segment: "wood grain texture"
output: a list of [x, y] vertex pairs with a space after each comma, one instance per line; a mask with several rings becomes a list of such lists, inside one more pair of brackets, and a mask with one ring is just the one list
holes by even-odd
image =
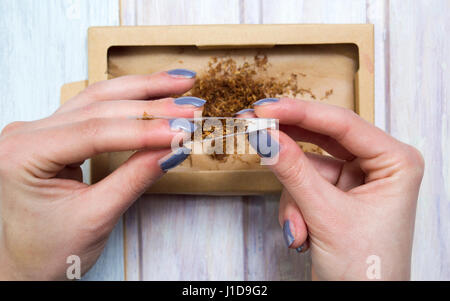
[[366, 4], [364, 0], [342, 0], [338, 1], [318, 0], [286, 0], [281, 2], [277, 0], [261, 0], [262, 22], [267, 24], [274, 23], [278, 23], [282, 24], [287, 23], [342, 23], [346, 24], [355, 23], [366, 23]]
[[[411, 277], [418, 280], [450, 280], [450, 182], [450, 161], [448, 154], [450, 150], [449, 94], [450, 72], [450, 41], [445, 38], [450, 30], [450, 3], [446, 0], [425, 1], [421, 0], [345, 0], [341, 1], [309, 0], [249, 0], [213, 1], [122, 0], [122, 25], [242, 23], [375, 23], [375, 121], [378, 126], [391, 132], [396, 138], [414, 145], [423, 152], [427, 165], [418, 205]], [[127, 254], [123, 255], [122, 224], [118, 225], [111, 236], [108, 246], [97, 264], [83, 279], [122, 280], [124, 271], [127, 279], [167, 279], [288, 280], [309, 279], [310, 260], [287, 250], [283, 245], [281, 232], [277, 219], [278, 196], [254, 197], [230, 197], [144, 196], [126, 214], [124, 221]], [[0, 62], [1, 74], [0, 128], [13, 120], [33, 120], [50, 114], [58, 107], [59, 87], [66, 82], [85, 79], [87, 75], [86, 44], [86, 28], [95, 25], [117, 25], [119, 21], [118, 0], [89, 1], [85, 0], [40, 0], [1, 0], [0, 5]], [[125, 258], [127, 270], [122, 269]]]
[[310, 269], [311, 263], [309, 253], [304, 254], [300, 254], [293, 250], [286, 247], [278, 220], [279, 195], [270, 195], [266, 196], [259, 196], [245, 197], [245, 240], [244, 240], [246, 271], [246, 280], [311, 280], [311, 275]]
[[[141, 197], [125, 216], [126, 234], [126, 279], [163, 280], [244, 280], [243, 217], [244, 205], [241, 197], [210, 197], [145, 195]], [[227, 23], [239, 23], [239, 1], [122, 1], [122, 25], [163, 25]]]
[[172, 25], [195, 24], [234, 24], [239, 23], [239, 0], [233, 0], [224, 1], [218, 0], [129, 0], [122, 0], [122, 25]]
[[125, 216], [126, 230], [126, 279], [134, 280], [244, 280], [243, 231], [243, 205], [240, 197], [173, 196], [167, 195], [147, 195], [140, 198]]
[[[2, 44], [0, 48], [0, 93], [1, 97], [0, 106], [0, 128], [13, 121], [18, 120], [30, 121], [48, 116], [58, 108], [60, 88], [65, 82], [87, 79], [87, 30], [88, 26], [109, 25], [118, 25], [118, 0], [95, 1], [81, 0], [45, 0], [41, 1], [27, 0], [1, 0], [0, 5], [0, 39]], [[113, 232], [105, 250], [95, 267], [86, 275], [84, 279], [114, 280], [123, 280], [123, 250], [122, 227], [120, 223]]]
[[366, 11], [366, 15], [367, 23], [374, 24], [374, 38], [375, 42], [374, 46], [375, 54], [374, 68], [375, 80], [375, 125], [384, 130], [389, 131], [390, 127], [386, 120], [389, 120], [389, 113], [390, 115], [389, 104], [390, 97], [389, 82], [389, 36], [389, 0], [367, 0]]
[[450, 168], [450, 159], [448, 155], [450, 150], [450, 106], [450, 42], [447, 37], [450, 30], [450, 1], [414, 1], [391, 1], [389, 10], [390, 50], [390, 129], [393, 136], [420, 149], [425, 158], [426, 166], [417, 209], [415, 235], [413, 253], [412, 278], [416, 280], [450, 280]]

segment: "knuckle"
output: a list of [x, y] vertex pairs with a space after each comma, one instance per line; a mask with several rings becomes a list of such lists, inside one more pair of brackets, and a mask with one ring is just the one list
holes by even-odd
[[162, 129], [166, 124], [168, 128], [168, 121], [163, 119], [154, 119], [156, 120], [152, 120], [145, 122], [140, 122], [139, 121], [137, 131], [138, 129], [138, 134], [142, 136], [144, 138], [142, 139], [147, 139], [151, 138], [154, 134], [155, 130]]
[[101, 82], [97, 82], [85, 88], [80, 94], [81, 94], [90, 99], [97, 99], [99, 95], [99, 87]]
[[424, 157], [423, 156], [421, 152], [416, 148], [410, 145], [406, 145], [404, 146], [404, 150], [402, 153], [402, 162], [403, 164], [406, 168], [415, 170], [418, 174], [422, 175], [424, 171], [425, 165]]
[[163, 128], [161, 127], [168, 126], [168, 121], [163, 119], [155, 119], [148, 122], [143, 122], [144, 126], [145, 126], [144, 130], [148, 131], [150, 129]]
[[7, 157], [8, 155], [7, 146], [5, 146], [6, 142], [5, 143], [5, 139], [1, 139], [3, 140], [0, 140], [0, 170], [3, 170], [4, 167], [6, 162], [8, 162]]
[[355, 111], [348, 109], [340, 107], [340, 109], [342, 112], [342, 114], [345, 118], [346, 119], [350, 121], [353, 120], [357, 119], [361, 119], [361, 118]]
[[151, 120], [150, 122], [139, 122], [135, 124], [135, 127], [133, 127], [133, 131], [137, 140], [139, 145], [141, 145], [145, 146], [147, 142], [151, 139], [151, 132], [148, 123], [151, 123]]
[[153, 144], [155, 133], [157, 133], [159, 128], [163, 125], [161, 124], [167, 121], [161, 120], [154, 120], [154, 121], [147, 123], [145, 123], [141, 129], [140, 135], [142, 140], [142, 145], [146, 146], [144, 147], [149, 147]]
[[82, 115], [86, 117], [92, 117], [97, 116], [100, 110], [99, 111], [99, 107], [98, 103], [91, 103], [82, 107], [81, 110]]
[[348, 109], [340, 107], [337, 109], [339, 110], [343, 120], [344, 120], [347, 127], [350, 127], [350, 123], [351, 125], [353, 120], [354, 121], [362, 118], [354, 111], [349, 109]]
[[360, 119], [360, 116], [354, 111], [349, 109], [343, 108], [341, 108], [341, 109], [345, 115], [349, 118], [355, 118]]
[[152, 93], [152, 88], [155, 84], [155, 80], [156, 78], [161, 76], [163, 74], [161, 73], [155, 73], [157, 74], [144, 75], [143, 80], [144, 86], [146, 93], [146, 95], [151, 95]]
[[2, 137], [0, 140], [0, 154], [9, 154], [13, 151], [12, 147], [14, 146], [14, 141], [15, 139], [10, 136], [8, 137]]
[[338, 107], [337, 109], [338, 111], [338, 115], [340, 115], [342, 119], [342, 123], [340, 125], [337, 129], [333, 120], [325, 120], [325, 127], [330, 129], [334, 129], [334, 135], [335, 140], [340, 141], [344, 140], [348, 134], [351, 130], [353, 122], [351, 122], [357, 119], [360, 119], [359, 115], [353, 111], [345, 108]]
[[80, 130], [83, 136], [97, 136], [100, 132], [104, 125], [104, 121], [102, 119], [98, 118], [92, 118], [82, 122], [80, 126]]
[[25, 122], [17, 121], [10, 123], [4, 127], [0, 134], [2, 136], [3, 136], [10, 133], [15, 130], [19, 129]]
[[12, 156], [17, 152], [16, 147], [20, 144], [16, 135], [12, 136], [2, 137], [0, 140], [0, 170], [8, 170], [14, 160], [11, 160]]

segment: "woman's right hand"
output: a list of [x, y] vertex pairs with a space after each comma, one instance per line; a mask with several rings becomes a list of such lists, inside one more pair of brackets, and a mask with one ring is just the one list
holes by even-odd
[[[376, 279], [387, 280], [410, 279], [410, 263], [417, 198], [424, 169], [424, 161], [418, 150], [397, 140], [364, 120], [352, 111], [321, 103], [282, 98], [260, 100], [254, 104], [254, 112], [258, 117], [280, 119], [280, 132], [271, 131], [271, 140], [278, 135], [279, 150], [277, 163], [269, 166], [284, 186], [280, 202], [279, 221], [283, 228], [288, 247], [302, 251], [310, 247], [312, 260], [313, 279], [332, 280], [359, 280]], [[305, 154], [294, 141], [307, 141], [318, 145], [334, 157]]]

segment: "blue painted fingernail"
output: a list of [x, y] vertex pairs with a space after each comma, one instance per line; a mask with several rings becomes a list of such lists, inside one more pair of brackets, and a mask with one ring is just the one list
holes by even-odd
[[305, 243], [303, 244], [299, 247], [295, 250], [299, 253], [303, 253], [302, 252], [305, 248]]
[[191, 149], [184, 147], [180, 147], [166, 157], [161, 159], [159, 163], [161, 169], [165, 172], [177, 166], [183, 162], [189, 155], [191, 151]]
[[254, 103], [253, 102], [253, 106], [263, 105], [264, 104], [268, 104], [276, 102], [280, 101], [279, 100], [278, 98], [264, 98], [259, 100]]
[[190, 96], [187, 96], [183, 97], [177, 98], [173, 101], [178, 105], [192, 105], [198, 107], [199, 107], [203, 106], [206, 102], [206, 101], [200, 98]]
[[278, 142], [274, 140], [266, 130], [259, 130], [259, 131], [248, 133], [248, 139], [250, 144], [256, 151], [261, 157], [268, 158], [273, 158], [278, 154], [279, 150], [279, 146]]
[[291, 246], [294, 241], [294, 237], [291, 231], [290, 226], [290, 221], [288, 220], [284, 222], [283, 229], [283, 234], [285, 242], [288, 248]]
[[179, 119], [173, 119], [169, 120], [169, 123], [171, 130], [177, 131], [179, 130], [183, 130], [187, 132], [194, 132], [196, 128], [196, 125], [186, 119], [182, 118], [177, 118]]
[[179, 78], [193, 78], [196, 76], [196, 72], [191, 70], [185, 69], [173, 69], [166, 72], [172, 77]]
[[247, 108], [249, 109], [244, 109], [239, 111], [236, 113], [234, 114], [237, 115], [242, 114], [250, 112], [254, 112], [254, 109]]

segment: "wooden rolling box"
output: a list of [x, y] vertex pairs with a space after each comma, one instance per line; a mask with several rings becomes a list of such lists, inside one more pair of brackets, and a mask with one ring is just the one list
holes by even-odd
[[[314, 100], [346, 107], [353, 110], [366, 120], [373, 123], [374, 115], [374, 63], [373, 24], [355, 24], [353, 25], [227, 25], [181, 26], [113, 27], [91, 27], [88, 34], [89, 80], [64, 85], [61, 92], [62, 103], [82, 90], [89, 84], [127, 74], [145, 74], [177, 68], [185, 68], [195, 70], [200, 74], [205, 70], [211, 57], [231, 57], [239, 63], [260, 54], [267, 55], [269, 62], [267, 74], [276, 78], [295, 73], [303, 74], [298, 84], [312, 92]], [[208, 162], [207, 155], [193, 155], [189, 162], [170, 171], [149, 189], [149, 193], [230, 195], [262, 194], [280, 191], [281, 185], [268, 169], [260, 167], [256, 168], [244, 168], [230, 164], [222, 166], [213, 162]], [[91, 183], [98, 182], [130, 156], [130, 152], [103, 154], [91, 159]], [[310, 99], [312, 95], [306, 95], [301, 98]]]

